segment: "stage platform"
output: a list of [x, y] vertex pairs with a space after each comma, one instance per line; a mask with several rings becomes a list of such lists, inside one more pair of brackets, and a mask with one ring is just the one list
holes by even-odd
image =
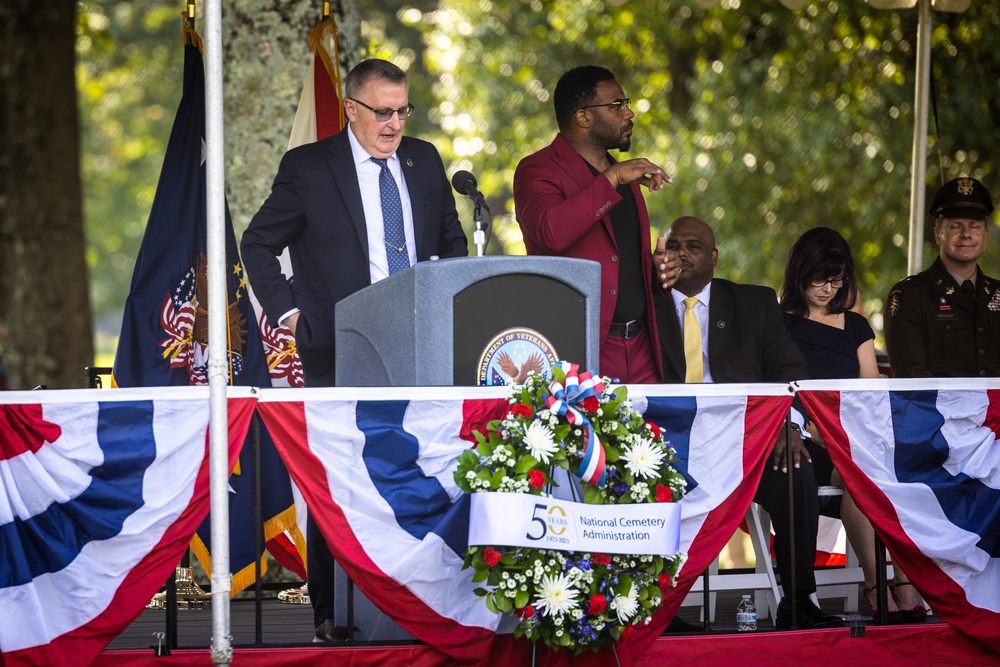
[[[735, 609], [740, 597], [736, 593], [719, 594], [718, 619], [709, 633], [663, 636], [632, 663], [636, 666], [683, 665], [691, 664], [747, 667], [754, 665], [807, 665], [811, 667], [858, 667], [870, 665], [956, 666], [1000, 665], [1000, 658], [932, 616], [926, 624], [883, 627], [875, 626], [867, 615], [843, 613], [842, 603], [823, 601], [826, 612], [840, 614], [864, 628], [864, 637], [853, 637], [850, 628], [788, 632], [775, 630], [769, 621], [760, 621], [757, 633], [736, 633]], [[442, 667], [453, 663], [436, 651], [418, 642], [358, 642], [345, 646], [320, 646], [312, 643], [312, 612], [309, 606], [281, 604], [274, 598], [263, 601], [261, 612], [261, 637], [256, 636], [254, 600], [234, 600], [230, 608], [234, 651], [234, 664], [247, 667], [327, 664], [359, 666], [404, 665], [408, 667]], [[94, 665], [102, 667], [145, 667], [210, 664], [211, 609], [178, 610], [178, 647], [167, 658], [153, 655], [154, 633], [165, 631], [165, 610], [148, 609], [108, 646]], [[613, 660], [576, 659], [568, 663], [564, 660], [539, 659], [538, 664], [562, 664], [615, 665]], [[700, 624], [698, 608], [682, 608], [679, 616], [692, 623]], [[518, 654], [526, 665], [532, 664], [530, 649], [526, 646]], [[509, 650], [503, 663], [511, 664]]]

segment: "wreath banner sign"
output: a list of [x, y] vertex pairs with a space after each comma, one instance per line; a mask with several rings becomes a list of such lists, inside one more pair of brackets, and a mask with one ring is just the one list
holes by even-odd
[[680, 551], [681, 506], [677, 503], [594, 505], [526, 494], [485, 492], [473, 494], [471, 500], [469, 532], [469, 544], [554, 549], [570, 551], [671, 556]]
[[[472, 581], [488, 610], [516, 618], [514, 634], [556, 649], [595, 650], [629, 637], [635, 626], [649, 624], [661, 606], [665, 592], [674, 587], [686, 554], [680, 549], [680, 499], [687, 485], [682, 475], [671, 466], [676, 453], [660, 429], [633, 408], [626, 387], [609, 388], [607, 379], [563, 361], [552, 365], [550, 377], [529, 371], [522, 384], [510, 386], [510, 409], [503, 418], [491, 421], [484, 432], [475, 431], [476, 447], [459, 455], [453, 478], [460, 489], [471, 495], [470, 538], [463, 565], [473, 570]], [[556, 478], [582, 493], [583, 503], [568, 501]], [[582, 483], [567, 478], [556, 470], [572, 472]]]

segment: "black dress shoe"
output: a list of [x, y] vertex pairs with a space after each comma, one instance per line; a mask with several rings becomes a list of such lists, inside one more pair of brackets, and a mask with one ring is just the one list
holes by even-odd
[[[703, 625], [696, 625], [689, 622], [678, 616], [675, 616], [664, 630], [662, 634], [701, 634], [707, 632]], [[715, 632], [709, 629], [708, 632]]]
[[[795, 625], [798, 629], [836, 628], [845, 626], [842, 617], [826, 614], [808, 598], [797, 600], [797, 617]], [[779, 603], [776, 614], [775, 627], [779, 629], [787, 629], [792, 628], [791, 602], [787, 597], [783, 597]]]
[[351, 634], [346, 626], [336, 626], [333, 619], [327, 619], [320, 624], [315, 630], [314, 643], [344, 643], [352, 639]]

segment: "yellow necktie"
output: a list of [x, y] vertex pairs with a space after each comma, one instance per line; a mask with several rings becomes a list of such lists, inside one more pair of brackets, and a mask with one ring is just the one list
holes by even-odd
[[685, 383], [699, 383], [704, 382], [702, 337], [700, 325], [694, 311], [695, 306], [698, 302], [697, 297], [687, 297], [683, 302], [686, 308], [683, 321], [684, 351], [686, 363], [686, 370]]

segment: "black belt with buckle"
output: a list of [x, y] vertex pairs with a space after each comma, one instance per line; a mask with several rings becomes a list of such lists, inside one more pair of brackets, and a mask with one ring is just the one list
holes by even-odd
[[612, 323], [609, 329], [608, 336], [621, 337], [629, 339], [637, 335], [642, 330], [642, 319], [640, 318], [624, 323]]

